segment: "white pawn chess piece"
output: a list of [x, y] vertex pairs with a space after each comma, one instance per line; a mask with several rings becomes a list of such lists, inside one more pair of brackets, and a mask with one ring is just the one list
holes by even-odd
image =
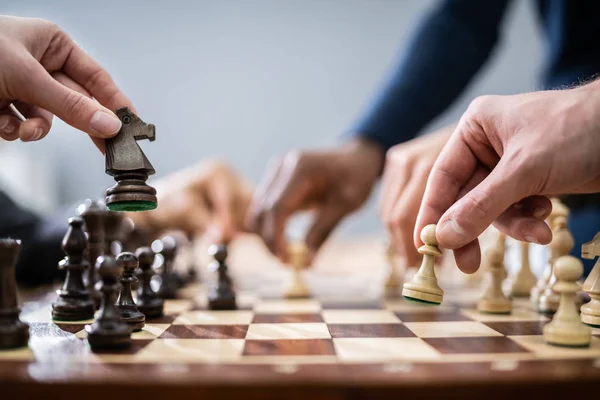
[[[555, 260], [570, 253], [574, 246], [574, 239], [567, 227], [567, 221], [566, 217], [561, 216], [555, 218], [554, 225], [553, 238], [551, 243], [553, 256]], [[551, 272], [548, 284], [543, 293], [540, 294], [538, 308], [541, 313], [548, 314], [553, 314], [558, 308], [560, 300], [560, 295], [553, 290], [553, 286], [556, 281], [556, 277], [554, 273], [554, 267], [552, 266]]]
[[404, 283], [402, 294], [406, 299], [419, 301], [427, 303], [438, 304], [442, 303], [444, 291], [438, 286], [434, 268], [435, 258], [442, 255], [436, 238], [436, 224], [431, 224], [424, 227], [421, 233], [420, 237], [424, 244], [417, 251], [423, 255], [422, 264], [410, 283]]
[[386, 296], [393, 296], [397, 294], [401, 286], [402, 280], [401, 276], [398, 270], [398, 265], [396, 257], [395, 250], [391, 241], [386, 248], [386, 257], [388, 265], [388, 273], [384, 288]]
[[[590, 295], [591, 301], [581, 306], [581, 321], [593, 327], [600, 328], [600, 260], [599, 258], [583, 285], [583, 291], [587, 292]], [[600, 232], [589, 242], [582, 245], [582, 258], [591, 259], [600, 256]]]
[[284, 294], [285, 298], [310, 298], [310, 291], [307, 286], [302, 275], [302, 272], [307, 265], [308, 254], [308, 250], [305, 244], [300, 242], [290, 244], [289, 251], [290, 262], [293, 271], [291, 284]]
[[[540, 297], [548, 286], [552, 275], [552, 267], [554, 260], [557, 256], [553, 253], [553, 243], [552, 241], [548, 247], [548, 259], [541, 276], [534, 287], [531, 289], [530, 296], [530, 301], [534, 309], [539, 310], [539, 299]], [[569, 211], [563, 203], [557, 198], [552, 198], [552, 210], [546, 221], [553, 232], [554, 230], [555, 221], [558, 216], [568, 217]]]
[[519, 270], [514, 277], [511, 284], [510, 293], [512, 297], [524, 297], [529, 296], [532, 289], [536, 284], [536, 278], [531, 270], [529, 256], [529, 242], [520, 242], [521, 257], [521, 261]]
[[558, 309], [554, 316], [552, 321], [543, 327], [543, 336], [545, 341], [550, 344], [558, 346], [573, 347], [585, 347], [589, 346], [591, 339], [591, 328], [583, 323], [581, 321], [576, 304], [576, 294], [580, 289], [580, 285], [576, 282], [581, 276], [583, 272], [583, 265], [577, 258], [570, 256], [563, 256], [556, 259], [554, 266], [554, 271], [557, 281], [554, 285], [553, 290], [560, 294], [560, 301]]
[[503, 260], [503, 254], [499, 248], [494, 247], [489, 249], [486, 253], [483, 267], [489, 278], [484, 294], [477, 304], [477, 310], [484, 313], [499, 314], [509, 314], [512, 310], [512, 301], [502, 292], [502, 283], [506, 276]]

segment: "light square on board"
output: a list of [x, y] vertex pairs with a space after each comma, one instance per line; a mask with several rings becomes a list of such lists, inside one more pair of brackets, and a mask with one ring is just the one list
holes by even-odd
[[177, 317], [173, 323], [175, 325], [248, 325], [251, 323], [253, 316], [253, 311], [234, 310], [229, 311], [188, 311], [184, 312]]
[[537, 357], [544, 358], [583, 358], [600, 357], [600, 338], [592, 337], [591, 340], [590, 347], [586, 348], [579, 348], [561, 347], [547, 344], [544, 340], [542, 335], [529, 335], [525, 336], [509, 336], [509, 338], [515, 341], [515, 342], [533, 352]]
[[153, 341], [137, 355], [136, 361], [155, 362], [162, 362], [166, 363], [173, 362], [232, 362], [240, 358], [244, 345], [244, 339], [211, 339], [207, 340], [189, 339], [159, 339]]
[[392, 312], [387, 310], [323, 310], [322, 313], [323, 318], [326, 323], [338, 324], [342, 324], [346, 323], [350, 324], [361, 323], [399, 323], [400, 321], [396, 315]]
[[403, 322], [431, 322], [454, 321], [471, 321], [473, 320], [460, 313], [458, 309], [445, 309], [441, 310], [428, 310], [424, 312], [395, 312], [395, 315]]
[[474, 309], [462, 309], [460, 313], [476, 321], [487, 322], [505, 322], [528, 321], [547, 321], [548, 318], [530, 309], [524, 308], [514, 308], [510, 314], [496, 314], [482, 313]]
[[301, 313], [317, 313], [321, 311], [321, 305], [317, 300], [309, 299], [299, 299], [297, 300], [266, 300], [259, 302], [254, 305], [254, 312], [258, 314], [283, 314], [288, 313], [292, 314]]
[[417, 312], [421, 313], [428, 312], [440, 312], [451, 311], [456, 309], [456, 307], [449, 305], [444, 303], [440, 305], [436, 305], [416, 302], [412, 301], [408, 301], [404, 299], [387, 299], [384, 303], [385, 308], [392, 311], [401, 312]]
[[417, 322], [405, 323], [405, 326], [408, 328], [419, 337], [424, 338], [447, 337], [469, 337], [492, 336], [502, 336], [500, 333], [492, 329], [480, 322], [472, 321], [450, 321], [448, 322]]
[[246, 337], [247, 340], [265, 340], [288, 339], [325, 339], [332, 338], [325, 323], [287, 323], [283, 324], [271, 323], [269, 324], [252, 324], [249, 328]]
[[171, 300], [166, 300], [164, 303], [164, 315], [175, 315], [191, 309], [193, 306], [193, 300], [183, 299], [175, 299]]
[[252, 323], [316, 323], [320, 323], [324, 322], [321, 314], [317, 313], [304, 313], [300, 314], [255, 314]]
[[[145, 324], [141, 331], [136, 332], [132, 332], [131, 337], [134, 340], [151, 340], [157, 338], [171, 325], [167, 324]], [[76, 337], [83, 339], [87, 339], [87, 333], [84, 329], [76, 333]]]
[[340, 338], [333, 340], [336, 352], [341, 361], [379, 362], [393, 360], [409, 360], [413, 361], [426, 360], [434, 360], [440, 358], [440, 353], [432, 347], [419, 338]]

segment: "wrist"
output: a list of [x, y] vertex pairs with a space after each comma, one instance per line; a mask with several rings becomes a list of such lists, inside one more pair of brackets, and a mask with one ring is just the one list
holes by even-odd
[[343, 145], [342, 150], [351, 156], [356, 158], [361, 169], [366, 168], [371, 171], [374, 179], [380, 176], [383, 170], [385, 159], [385, 152], [381, 146], [373, 141], [365, 138], [357, 138]]

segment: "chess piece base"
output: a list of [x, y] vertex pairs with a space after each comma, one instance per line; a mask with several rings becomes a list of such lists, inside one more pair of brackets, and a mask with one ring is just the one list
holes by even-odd
[[59, 297], [52, 305], [52, 316], [54, 320], [67, 321], [76, 321], [94, 319], [95, 306], [90, 297], [88, 296], [83, 296], [83, 298], [69, 297]]
[[600, 314], [597, 312], [600, 311], [596, 308], [598, 304], [595, 300], [588, 303], [581, 306], [581, 321], [586, 324], [590, 326], [595, 328], [600, 327]]
[[132, 343], [131, 336], [131, 328], [126, 324], [122, 324], [105, 326], [101, 326], [97, 323], [90, 325], [86, 325], [85, 329], [88, 335], [88, 342], [93, 351], [119, 349], [130, 347]]
[[293, 299], [310, 298], [311, 296], [310, 292], [307, 287], [300, 285], [295, 285], [291, 287], [285, 292], [284, 297], [288, 299]]
[[208, 296], [208, 308], [212, 310], [233, 310], [237, 309], [236, 296], [230, 288], [226, 288], [218, 287], [211, 290]]
[[564, 324], [554, 324], [551, 322], [545, 326], [543, 330], [543, 337], [546, 343], [556, 346], [567, 347], [587, 347], [590, 345], [591, 337], [591, 328], [582, 324], [575, 330], [571, 324], [566, 327], [560, 326]]
[[491, 301], [487, 299], [481, 299], [477, 304], [477, 311], [488, 314], [510, 314], [513, 308], [511, 300], [503, 301]]
[[434, 293], [430, 293], [410, 288], [405, 285], [402, 291], [402, 295], [408, 300], [416, 301], [426, 303], [440, 305], [443, 299], [443, 295], [438, 294]]
[[148, 176], [146, 173], [138, 171], [129, 171], [113, 175], [117, 183], [106, 191], [106, 205], [110, 211], [145, 211], [152, 210], [157, 208], [157, 203], [156, 190], [145, 182]]
[[147, 319], [152, 318], [157, 318], [163, 316], [164, 312], [164, 304], [163, 300], [159, 298], [144, 300], [138, 298], [137, 307], [139, 311], [145, 315]]
[[0, 324], [0, 349], [8, 349], [24, 347], [28, 346], [29, 336], [29, 326], [17, 318], [19, 312], [18, 310], [14, 312], [16, 321], [10, 325]]
[[136, 306], [124, 306], [116, 305], [120, 313], [122, 321], [129, 325], [130, 328], [135, 332], [140, 331], [144, 327], [145, 323], [145, 315], [138, 310]]

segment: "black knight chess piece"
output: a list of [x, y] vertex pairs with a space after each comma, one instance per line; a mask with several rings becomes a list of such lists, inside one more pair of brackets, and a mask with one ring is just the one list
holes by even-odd
[[179, 282], [180, 282], [179, 278], [174, 270], [174, 263], [177, 250], [177, 242], [173, 236], [165, 236], [159, 240], [154, 241], [152, 245], [152, 250], [162, 255], [163, 259], [162, 273], [160, 274], [161, 282], [158, 292], [158, 295], [163, 299], [172, 299], [176, 298], [177, 291], [180, 286]]
[[138, 281], [138, 278], [134, 274], [139, 264], [137, 257], [133, 253], [127, 252], [123, 252], [116, 257], [117, 266], [122, 267], [123, 269], [123, 273], [120, 279], [121, 289], [116, 304], [119, 311], [124, 322], [128, 323], [134, 332], [139, 331], [145, 326], [145, 315], [139, 311], [132, 297], [132, 284]]
[[106, 140], [106, 159], [105, 172], [113, 177], [117, 183], [106, 191], [106, 204], [111, 211], [143, 211], [155, 209], [157, 205], [156, 189], [146, 184], [149, 175], [155, 174], [155, 170], [139, 146], [135, 141], [143, 139], [155, 141], [155, 129], [154, 125], [146, 123], [126, 107], [120, 109], [115, 112], [121, 121], [123, 126], [115, 137]]
[[108, 211], [103, 201], [99, 200], [92, 200], [88, 199], [78, 207], [79, 214], [83, 219], [85, 223], [85, 228], [88, 235], [87, 257], [89, 264], [87, 271], [87, 289], [96, 309], [100, 307], [102, 295], [96, 288], [98, 278], [94, 267], [98, 257], [104, 254], [105, 248], [104, 218]]
[[153, 318], [157, 318], [163, 315], [164, 301], [155, 293], [151, 287], [151, 282], [154, 272], [152, 267], [155, 259], [155, 254], [150, 247], [141, 247], [135, 252], [138, 259], [140, 272], [139, 275], [140, 283], [138, 287], [137, 298], [137, 304], [138, 310], [144, 314], [148, 319]]
[[20, 310], [18, 306], [17, 290], [15, 274], [15, 267], [20, 249], [20, 241], [12, 239], [0, 239], [0, 349], [16, 348], [27, 346], [29, 338], [29, 325], [20, 321], [19, 316]]
[[88, 341], [93, 351], [118, 349], [130, 347], [132, 343], [131, 338], [131, 329], [129, 325], [122, 320], [121, 315], [115, 304], [116, 297], [120, 287], [118, 279], [123, 273], [123, 268], [117, 264], [115, 257], [110, 255], [105, 255], [98, 258], [95, 268], [101, 281], [100, 290], [103, 295], [98, 317], [94, 323], [90, 325], [86, 325], [85, 329], [88, 335]]
[[69, 218], [69, 227], [65, 236], [62, 242], [62, 248], [66, 255], [64, 259], [60, 261], [59, 268], [66, 270], [66, 277], [63, 286], [57, 291], [58, 297], [56, 301], [52, 304], [52, 316], [54, 320], [72, 321], [92, 319], [94, 316], [95, 306], [83, 281], [83, 274], [86, 269], [89, 269], [89, 264], [84, 255], [88, 242], [83, 228], [84, 220], [79, 217]]
[[209, 249], [209, 254], [215, 259], [209, 265], [209, 271], [218, 273], [217, 282], [210, 287], [208, 295], [208, 305], [211, 310], [233, 310], [237, 308], [236, 301], [236, 296], [232, 286], [232, 281], [228, 274], [228, 268], [226, 264], [227, 252], [227, 247], [224, 245], [211, 245]]

